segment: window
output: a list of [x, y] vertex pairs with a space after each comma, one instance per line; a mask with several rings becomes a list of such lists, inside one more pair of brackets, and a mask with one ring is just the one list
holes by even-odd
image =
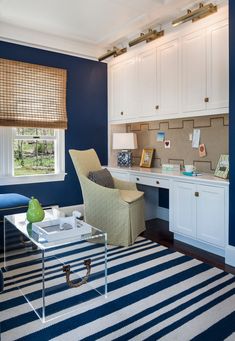
[[63, 180], [64, 178], [64, 130], [58, 129], [36, 128], [22, 128], [0, 127], [0, 185], [9, 184], [26, 183]]
[[66, 97], [67, 71], [63, 69], [4, 59], [0, 58], [0, 185], [51, 181], [64, 180], [64, 131], [67, 127]]

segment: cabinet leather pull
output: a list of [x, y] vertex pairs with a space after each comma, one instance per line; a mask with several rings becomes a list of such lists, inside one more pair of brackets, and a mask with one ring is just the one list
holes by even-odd
[[71, 271], [70, 270], [71, 266], [68, 264], [63, 266], [63, 272], [67, 273], [66, 274], [66, 283], [67, 283], [69, 287], [73, 288], [78, 287], [84, 284], [86, 284], [89, 278], [91, 270], [91, 259], [86, 259], [88, 260], [84, 260], [84, 264], [87, 270], [87, 272], [85, 276], [84, 276], [80, 282], [75, 282], [71, 280], [70, 281], [70, 277]]
[[209, 97], [205, 97], [204, 101], [207, 103], [209, 102]]
[[159, 109], [159, 105], [156, 105], [155, 108], [157, 111]]
[[156, 184], [160, 184], [160, 182], [158, 181], [156, 181]]
[[123, 115], [123, 112], [119, 113], [122, 115]]
[[195, 197], [199, 197], [199, 192], [195, 192]]
[[139, 181], [140, 180], [137, 176], [136, 180]]

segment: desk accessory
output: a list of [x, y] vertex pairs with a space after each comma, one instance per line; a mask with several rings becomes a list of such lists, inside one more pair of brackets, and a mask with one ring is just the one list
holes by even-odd
[[27, 216], [27, 220], [31, 223], [39, 222], [43, 220], [45, 216], [45, 213], [42, 208], [38, 200], [33, 197], [32, 197], [30, 201], [29, 202], [28, 208], [26, 216]]
[[150, 168], [151, 166], [154, 150], [155, 149], [149, 148], [144, 148], [142, 152], [141, 160], [140, 163], [140, 167]]
[[156, 138], [157, 142], [164, 142], [165, 138], [165, 132], [159, 131], [161, 132], [157, 132]]
[[170, 140], [165, 140], [164, 143], [165, 149], [170, 149], [171, 145], [171, 144]]
[[196, 167], [192, 165], [185, 165], [184, 169], [185, 167], [185, 172], [190, 173], [191, 172], [192, 173], [196, 171]]
[[195, 129], [194, 128], [193, 133], [192, 148], [199, 148], [200, 138], [200, 129]]
[[137, 137], [135, 133], [113, 133], [113, 149], [118, 149], [122, 150], [117, 153], [117, 165], [120, 167], [131, 167], [133, 163], [132, 160], [132, 154], [131, 150], [139, 148], [137, 146]]
[[229, 155], [225, 154], [222, 154], [218, 162], [214, 175], [221, 178], [226, 179], [228, 178], [229, 174]]
[[206, 149], [205, 144], [200, 144], [199, 147], [199, 157], [205, 157], [206, 155]]
[[162, 172], [180, 172], [180, 164], [162, 164]]
[[195, 172], [189, 172], [183, 171], [182, 174], [186, 176], [200, 176], [203, 174], [193, 171]]

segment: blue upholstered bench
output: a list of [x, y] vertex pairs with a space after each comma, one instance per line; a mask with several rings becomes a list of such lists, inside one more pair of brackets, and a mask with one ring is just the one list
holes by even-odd
[[26, 207], [28, 206], [29, 198], [25, 196], [19, 194], [13, 193], [8, 193], [6, 194], [0, 194], [0, 210], [8, 210], [17, 208]]
[[19, 194], [13, 193], [9, 193], [5, 194], [0, 194], [0, 248], [2, 251], [3, 247], [3, 217], [6, 215], [24, 212], [27, 210], [29, 200], [31, 200], [27, 197]]

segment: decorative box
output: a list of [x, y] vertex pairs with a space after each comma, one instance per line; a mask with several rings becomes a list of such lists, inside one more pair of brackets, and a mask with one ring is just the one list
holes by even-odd
[[180, 172], [180, 164], [163, 164], [162, 167], [162, 172], [169, 172], [167, 171], [174, 172]]

